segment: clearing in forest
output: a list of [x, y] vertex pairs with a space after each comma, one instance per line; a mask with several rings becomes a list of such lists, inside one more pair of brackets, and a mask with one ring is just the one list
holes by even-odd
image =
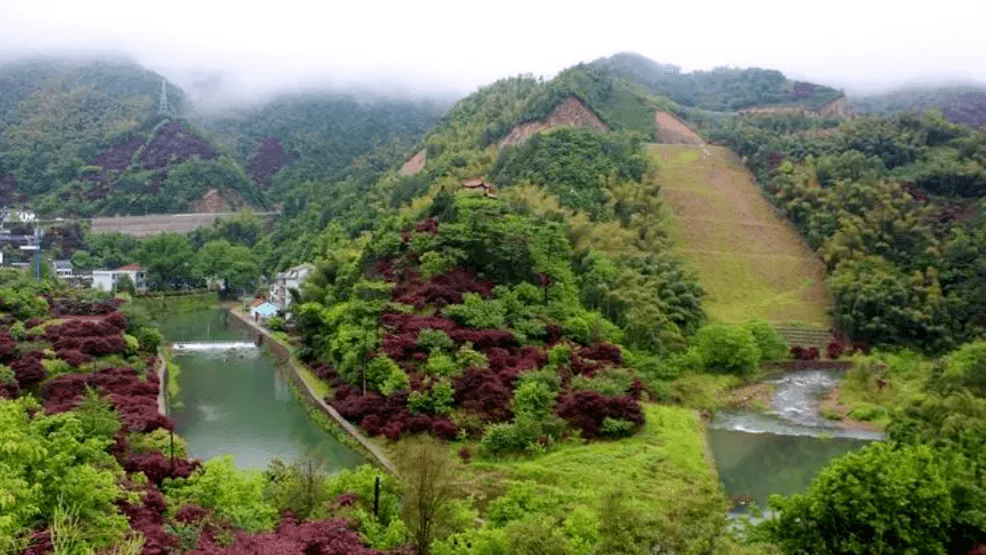
[[699, 274], [700, 282], [708, 294], [705, 305], [711, 320], [735, 324], [756, 317], [773, 323], [796, 322], [824, 327], [830, 326], [830, 318], [826, 312], [831, 299], [824, 285], [824, 266], [805, 244], [790, 224], [777, 216], [771, 204], [761, 194], [752, 176], [728, 148], [704, 145], [648, 144], [648, 152], [658, 165], [662, 194], [671, 214], [669, 227], [678, 252]]

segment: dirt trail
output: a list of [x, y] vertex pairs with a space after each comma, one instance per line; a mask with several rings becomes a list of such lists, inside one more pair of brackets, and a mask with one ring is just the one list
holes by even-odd
[[682, 257], [699, 272], [700, 281], [708, 293], [706, 308], [713, 321], [741, 322], [754, 317], [775, 323], [796, 321], [828, 328], [830, 320], [826, 313], [830, 298], [824, 284], [824, 266], [790, 225], [776, 215], [772, 206], [761, 194], [752, 177], [731, 151], [723, 147], [687, 144], [657, 144], [648, 146], [648, 151], [659, 167], [658, 177], [662, 185], [662, 195], [671, 211], [670, 232]]
[[659, 111], [655, 115], [655, 122], [657, 130], [658, 142], [664, 144], [680, 144], [703, 145], [705, 144], [701, 137], [692, 130], [678, 118], [669, 112]]

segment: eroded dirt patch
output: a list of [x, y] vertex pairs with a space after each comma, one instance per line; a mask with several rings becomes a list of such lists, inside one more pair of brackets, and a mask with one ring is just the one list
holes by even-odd
[[668, 112], [662, 111], [658, 111], [655, 115], [655, 122], [657, 129], [658, 142], [665, 144], [684, 144], [701, 145], [705, 144], [701, 137], [692, 130], [678, 118]]

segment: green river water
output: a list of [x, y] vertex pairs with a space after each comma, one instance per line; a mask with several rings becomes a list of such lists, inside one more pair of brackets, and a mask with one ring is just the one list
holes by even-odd
[[303, 458], [315, 460], [329, 473], [364, 463], [363, 457], [313, 424], [295, 397], [286, 378], [281, 375], [272, 356], [259, 349], [251, 342], [249, 332], [224, 310], [213, 309], [172, 315], [165, 318], [161, 325], [165, 337], [173, 346], [176, 361], [181, 367], [179, 378], [180, 393], [171, 400], [170, 415], [176, 423], [176, 431], [187, 443], [189, 456], [205, 460], [224, 454], [232, 454], [237, 467], [247, 469], [263, 469], [274, 456], [288, 462]]

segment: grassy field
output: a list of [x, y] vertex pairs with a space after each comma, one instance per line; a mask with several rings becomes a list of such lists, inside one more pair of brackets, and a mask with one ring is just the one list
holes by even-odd
[[701, 284], [709, 294], [705, 307], [712, 320], [734, 324], [756, 317], [775, 323], [796, 322], [828, 327], [831, 318], [825, 313], [831, 299], [824, 285], [824, 267], [790, 226], [776, 215], [771, 205], [762, 195], [750, 175], [729, 150], [721, 146], [648, 145], [648, 152], [658, 165], [663, 197], [670, 209], [670, 232], [682, 257], [699, 272]]
[[676, 500], [699, 491], [713, 492], [718, 490], [719, 484], [705, 457], [700, 424], [692, 410], [678, 407], [651, 405], [645, 407], [647, 423], [641, 432], [629, 438], [618, 441], [605, 441], [588, 444], [567, 443], [540, 457], [492, 462], [479, 461], [469, 464], [478, 475], [497, 475], [505, 485], [515, 481], [533, 481], [543, 486], [556, 489], [561, 496], [592, 505], [606, 492], [618, 489], [626, 490], [627, 495], [657, 511], [664, 511]]

